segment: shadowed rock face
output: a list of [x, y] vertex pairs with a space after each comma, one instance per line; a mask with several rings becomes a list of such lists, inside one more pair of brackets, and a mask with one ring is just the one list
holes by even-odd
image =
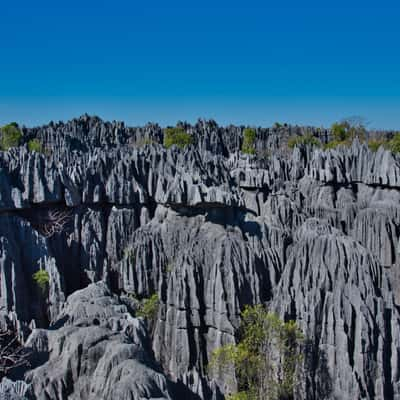
[[[44, 145], [45, 154], [30, 153], [23, 147], [0, 153], [0, 313], [13, 321], [33, 353], [32, 369], [23, 373], [33, 398], [220, 399], [226, 383], [223, 376], [207, 376], [208, 359], [215, 348], [235, 341], [241, 309], [247, 304], [265, 302], [283, 318], [295, 318], [306, 336], [303, 381], [297, 397], [301, 399], [400, 399], [399, 360], [400, 321], [398, 309], [400, 302], [399, 246], [400, 226], [400, 158], [380, 148], [375, 154], [364, 145], [355, 141], [351, 147], [324, 151], [303, 146], [287, 152], [284, 144], [290, 134], [301, 132], [302, 128], [257, 129], [256, 147], [263, 160], [241, 154], [242, 127], [218, 127], [214, 122], [200, 121], [194, 126], [182, 125], [194, 137], [194, 145], [183, 150], [162, 148], [163, 132], [157, 124], [135, 129], [85, 116], [71, 121], [23, 131], [26, 138], [38, 137]], [[127, 293], [143, 299], [157, 292], [160, 304], [152, 329], [135, 317], [135, 308]], [[49, 273], [49, 283], [45, 293], [38, 288], [31, 275], [42, 267]], [[51, 229], [53, 215], [68, 215], [61, 229]], [[314, 132], [324, 139], [330, 132]]]

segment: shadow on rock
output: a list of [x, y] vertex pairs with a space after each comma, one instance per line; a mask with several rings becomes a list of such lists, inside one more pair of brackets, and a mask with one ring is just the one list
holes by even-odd
[[328, 365], [328, 358], [325, 351], [316, 347], [310, 339], [305, 342], [304, 351], [305, 379], [306, 385], [305, 389], [306, 393], [306, 398], [318, 400], [327, 400], [332, 398], [333, 390], [333, 384]]

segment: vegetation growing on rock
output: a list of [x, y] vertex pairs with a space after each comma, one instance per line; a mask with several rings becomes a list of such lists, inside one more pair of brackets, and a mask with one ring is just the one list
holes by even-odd
[[303, 144], [304, 145], [309, 145], [319, 147], [321, 144], [320, 140], [317, 138], [311, 133], [307, 133], [306, 135], [300, 136], [293, 136], [288, 139], [288, 147], [292, 149], [296, 146]]
[[380, 148], [378, 147], [384, 146], [386, 149], [388, 140], [386, 139], [382, 137], [383, 138], [373, 138], [367, 141], [369, 142], [367, 143], [370, 150], [375, 152]]
[[36, 284], [39, 288], [43, 294], [47, 291], [49, 283], [49, 276], [48, 272], [42, 269], [40, 269], [32, 275], [32, 277]]
[[180, 148], [184, 148], [188, 145], [192, 144], [193, 140], [191, 135], [186, 132], [181, 128], [177, 127], [173, 128], [166, 128], [164, 134], [164, 145], [166, 148], [170, 148], [171, 146], [175, 145]]
[[138, 317], [142, 317], [148, 320], [149, 321], [154, 321], [158, 313], [159, 299], [157, 294], [154, 294], [150, 297], [142, 300], [141, 304], [136, 314]]
[[297, 381], [298, 370], [302, 359], [300, 352], [300, 345], [303, 337], [299, 329], [294, 321], [284, 322], [275, 314], [267, 311], [263, 305], [246, 306], [242, 314], [239, 343], [235, 345], [228, 345], [218, 349], [213, 352], [209, 370], [219, 372], [235, 373], [238, 385], [238, 392], [230, 395], [229, 400], [276, 400], [292, 398]]
[[13, 147], [17, 147], [20, 143], [22, 136], [22, 134], [19, 128], [17, 123], [13, 122], [11, 123], [6, 125], [1, 128], [1, 139], [0, 144], [1, 150], [5, 151]]
[[340, 145], [350, 146], [352, 140], [357, 137], [361, 140], [365, 140], [366, 130], [364, 119], [360, 117], [350, 117], [352, 118], [345, 119], [340, 122], [335, 122], [331, 127], [331, 131], [332, 137], [330, 141], [325, 145], [325, 149], [331, 149], [335, 148]]
[[35, 138], [30, 140], [29, 140], [28, 144], [28, 148], [30, 152], [43, 152], [43, 150], [42, 145], [39, 139]]
[[387, 144], [386, 148], [393, 152], [394, 153], [400, 153], [400, 132], [397, 132], [393, 137]]
[[248, 154], [255, 154], [256, 152], [255, 144], [256, 138], [256, 132], [255, 130], [250, 128], [246, 128], [243, 133], [243, 141], [241, 149], [242, 152]]
[[[37, 136], [50, 156], [44, 157], [27, 152], [27, 145], [0, 154], [2, 170], [2, 207], [1, 242], [3, 275], [1, 297], [5, 315], [14, 315], [20, 337], [31, 320], [42, 329], [34, 331], [29, 344], [38, 360], [43, 354], [45, 342], [53, 349], [62, 345], [63, 352], [52, 352], [39, 368], [26, 372], [37, 398], [43, 393], [63, 393], [67, 381], [71, 397], [80, 398], [83, 393], [93, 393], [93, 398], [142, 398], [151, 392], [172, 400], [200, 396], [203, 400], [217, 399], [225, 390], [235, 374], [213, 374], [218, 379], [210, 382], [205, 374], [212, 350], [236, 340], [239, 346], [244, 334], [237, 329], [241, 305], [268, 301], [269, 309], [284, 315], [295, 315], [307, 336], [301, 382], [296, 386], [296, 399], [367, 398], [394, 398], [400, 395], [399, 379], [389, 373], [399, 369], [398, 351], [400, 282], [396, 274], [385, 274], [385, 267], [399, 265], [399, 254], [395, 251], [398, 240], [400, 169], [398, 159], [382, 148], [376, 153], [366, 150], [366, 143], [356, 140], [349, 151], [341, 146], [334, 154], [287, 151], [287, 137], [305, 135], [309, 132], [324, 141], [331, 132], [310, 127], [257, 128], [256, 158], [238, 156], [243, 140], [243, 128], [235, 126], [221, 127], [212, 122], [178, 125], [193, 136], [195, 145], [182, 152], [176, 147], [168, 151], [160, 146], [145, 146], [139, 150], [130, 146], [129, 138], [153, 137], [157, 143], [163, 140], [163, 130], [157, 125], [134, 128], [85, 117], [73, 121], [40, 128], [23, 128], [23, 143]], [[39, 256], [54, 282], [44, 297], [31, 277]], [[183, 396], [167, 394], [167, 374], [182, 384]], [[159, 308], [147, 313], [152, 302], [145, 298], [156, 291], [159, 295]], [[88, 362], [84, 373], [71, 375], [71, 365], [80, 365], [84, 358]], [[370, 138], [380, 136], [395, 144], [393, 132], [371, 132]], [[66, 208], [72, 222], [64, 227], [58, 223]], [[251, 394], [243, 384], [237, 397], [248, 399]], [[154, 316], [154, 322], [133, 319], [137, 314]], [[113, 364], [112, 370], [104, 372], [101, 366]], [[260, 161], [260, 152], [271, 156]], [[131, 262], [131, 248], [137, 262]]]

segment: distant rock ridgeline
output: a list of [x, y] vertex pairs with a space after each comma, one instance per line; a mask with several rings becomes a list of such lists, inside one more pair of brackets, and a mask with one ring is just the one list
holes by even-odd
[[[13, 321], [33, 353], [32, 369], [21, 373], [34, 398], [136, 398], [141, 396], [170, 399], [220, 399], [228, 384], [222, 376], [207, 376], [207, 366], [212, 350], [235, 341], [242, 307], [247, 304], [266, 303], [284, 318], [295, 318], [307, 339], [303, 380], [296, 399], [386, 399], [399, 397], [400, 284], [399, 265], [400, 209], [400, 157], [382, 148], [375, 153], [357, 139], [349, 146], [326, 150], [299, 144], [292, 152], [286, 145], [288, 136], [311, 131], [325, 142], [330, 131], [296, 127], [278, 127], [256, 130], [256, 156], [240, 153], [244, 127], [220, 127], [212, 121], [200, 121], [195, 125], [180, 124], [195, 140], [185, 149], [163, 147], [163, 130], [157, 125], [129, 129], [121, 123], [107, 123], [95, 117], [84, 116], [69, 122], [22, 130], [25, 138], [38, 138], [45, 149], [44, 153], [29, 152], [25, 145], [0, 154], [0, 307], [2, 318]], [[145, 298], [157, 292], [160, 307], [151, 333], [136, 316], [130, 298]], [[31, 276], [40, 268], [47, 270], [49, 280], [47, 293], [41, 293]]]
[[[136, 147], [150, 142], [163, 144], [164, 130], [157, 124], [150, 123], [141, 127], [128, 127], [122, 122], [106, 122], [99, 118], [85, 115], [67, 122], [51, 122], [45, 126], [34, 128], [22, 128], [25, 142], [35, 138], [40, 140], [44, 147], [52, 150], [53, 157], [61, 154], [66, 157], [75, 151], [82, 153], [99, 148], [103, 150], [113, 148], [120, 148], [125, 146]], [[199, 119], [195, 126], [184, 122], [178, 122], [177, 126], [182, 128], [194, 138], [194, 144], [203, 151], [209, 151], [215, 154], [222, 154], [226, 156], [230, 153], [240, 150], [243, 140], [244, 126], [235, 126], [231, 125], [223, 127], [218, 125], [215, 121]], [[289, 136], [304, 134], [310, 132], [326, 142], [330, 136], [330, 129], [302, 126], [294, 126], [285, 124], [267, 128], [255, 128], [257, 141], [256, 147], [260, 149], [272, 149], [279, 150], [281, 141], [286, 141]]]

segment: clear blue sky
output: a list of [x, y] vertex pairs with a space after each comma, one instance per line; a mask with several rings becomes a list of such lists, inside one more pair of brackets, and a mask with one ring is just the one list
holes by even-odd
[[78, 116], [86, 112], [107, 119], [124, 120], [132, 125], [154, 121], [166, 125], [181, 120], [195, 121], [197, 117], [214, 118], [221, 124], [234, 123], [269, 125], [276, 121], [305, 124], [328, 125], [337, 119], [352, 115], [362, 115], [371, 121], [371, 127], [400, 128], [400, 1], [290, 0], [286, 1], [150, 0], [95, 0], [5, 0], [0, 2], [0, 124], [14, 120], [29, 126]]

